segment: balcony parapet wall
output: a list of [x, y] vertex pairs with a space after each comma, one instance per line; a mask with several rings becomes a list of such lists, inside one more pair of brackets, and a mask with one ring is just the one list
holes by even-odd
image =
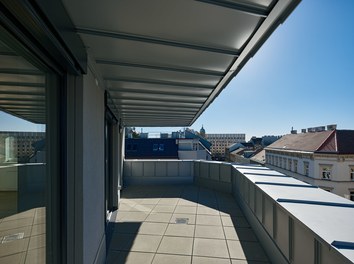
[[194, 160], [124, 160], [124, 168], [123, 185], [140, 184], [140, 185], [159, 184], [189, 184], [193, 183], [194, 175]]

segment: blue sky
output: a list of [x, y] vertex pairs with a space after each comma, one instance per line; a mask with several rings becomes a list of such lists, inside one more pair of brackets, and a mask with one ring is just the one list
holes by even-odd
[[[203, 124], [207, 133], [246, 133], [247, 140], [253, 136], [288, 134], [292, 128], [299, 130], [310, 127], [332, 124], [337, 124], [339, 129], [354, 129], [354, 0], [303, 0], [283, 24], [279, 26], [257, 53], [243, 68], [218, 97], [191, 127], [198, 131]], [[159, 128], [144, 128], [144, 131], [159, 131]], [[173, 129], [160, 128], [165, 131], [177, 130]]]
[[[337, 124], [339, 129], [354, 129], [354, 10], [354, 0], [303, 0], [283, 25], [279, 26], [257, 53], [244, 67], [194, 124], [191, 128], [199, 130], [203, 124], [207, 133], [245, 133], [248, 140], [251, 136], [273, 135], [281, 135], [289, 133], [292, 127], [298, 130], [310, 127], [332, 124]], [[42, 127], [23, 121], [10, 121], [6, 114], [0, 113], [0, 130], [15, 130], [42, 131]], [[163, 132], [175, 131], [181, 128], [144, 128], [144, 131]]]

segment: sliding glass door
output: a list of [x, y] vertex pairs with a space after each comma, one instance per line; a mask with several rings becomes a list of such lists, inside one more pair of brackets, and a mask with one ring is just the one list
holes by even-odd
[[60, 172], [58, 164], [59, 158], [59, 135], [58, 122], [59, 118], [58, 105], [58, 77], [31, 59], [31, 55], [4, 28], [0, 26], [0, 263], [46, 263], [48, 254], [53, 254], [58, 243], [59, 211], [59, 205], [58, 176]]

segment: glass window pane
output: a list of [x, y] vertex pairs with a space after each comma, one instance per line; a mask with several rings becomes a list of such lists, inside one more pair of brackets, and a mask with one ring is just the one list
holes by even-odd
[[32, 263], [45, 263], [46, 229], [46, 201], [47, 193], [46, 182], [47, 178], [46, 171], [46, 83], [45, 74], [36, 68], [7, 45], [0, 40], [0, 263], [14, 263], [15, 259], [23, 259]]

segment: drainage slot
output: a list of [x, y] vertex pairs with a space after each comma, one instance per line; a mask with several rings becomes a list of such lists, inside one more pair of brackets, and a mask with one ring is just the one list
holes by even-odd
[[176, 224], [188, 224], [189, 218], [176, 218], [175, 221]]
[[1, 242], [2, 244], [11, 242], [16, 240], [23, 239], [24, 235], [24, 233], [15, 233], [17, 234], [13, 234], [5, 236], [4, 236]]

